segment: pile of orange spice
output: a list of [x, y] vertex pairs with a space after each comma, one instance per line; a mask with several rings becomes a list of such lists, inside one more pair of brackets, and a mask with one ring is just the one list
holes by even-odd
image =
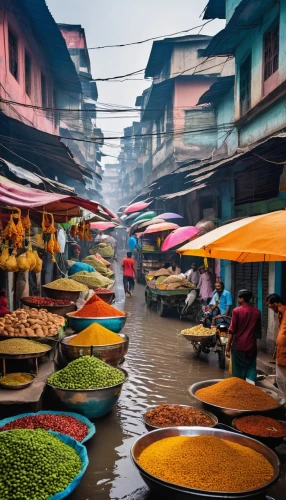
[[72, 316], [86, 318], [115, 317], [127, 315], [124, 312], [120, 311], [106, 303], [95, 294], [91, 297], [81, 309], [72, 314]]
[[241, 432], [255, 436], [262, 437], [267, 437], [282, 438], [286, 436], [286, 422], [280, 422], [272, 418], [259, 415], [249, 415], [241, 418], [237, 418], [234, 423], [235, 427]]
[[69, 340], [68, 344], [76, 346], [91, 346], [108, 345], [121, 343], [123, 342], [123, 338], [113, 332], [98, 324], [94, 323], [81, 332], [71, 339]]

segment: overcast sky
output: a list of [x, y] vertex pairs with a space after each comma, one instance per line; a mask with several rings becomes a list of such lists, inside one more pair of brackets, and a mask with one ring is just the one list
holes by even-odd
[[[85, 30], [88, 47], [134, 42], [161, 35], [167, 35], [179, 31], [186, 30], [203, 23], [200, 16], [208, 0], [46, 0], [52, 14], [57, 22], [69, 24], [81, 24]], [[152, 41], [144, 44], [120, 48], [111, 48], [99, 50], [89, 50], [92, 68], [92, 74], [94, 78], [103, 78], [126, 74], [146, 67], [152, 45]], [[133, 77], [140, 79], [135, 81], [115, 82], [98, 82], [98, 89], [99, 95], [98, 102], [103, 103], [119, 104], [126, 106], [134, 106], [136, 97], [151, 83], [143, 80], [143, 74]], [[131, 124], [132, 118], [117, 118], [113, 116], [109, 118], [105, 116], [97, 119], [97, 124], [103, 131], [105, 135], [122, 135], [123, 129]], [[202, 33], [212, 35], [223, 28], [223, 21], [214, 20], [203, 29]], [[120, 152], [117, 145], [115, 148], [105, 148], [105, 152], [116, 155]], [[108, 158], [104, 162], [114, 162], [114, 159]], [[190, 32], [196, 34], [198, 30]]]

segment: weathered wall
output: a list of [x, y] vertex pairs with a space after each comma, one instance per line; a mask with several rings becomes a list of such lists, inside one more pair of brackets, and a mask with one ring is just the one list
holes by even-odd
[[230, 89], [232, 90], [225, 96], [223, 100], [219, 105], [216, 113], [217, 117], [218, 135], [217, 133], [218, 141], [218, 149], [225, 143], [228, 149], [227, 154], [231, 155], [235, 153], [238, 147], [238, 136], [237, 129], [232, 125], [234, 122], [234, 116], [235, 112], [234, 107], [234, 89]]

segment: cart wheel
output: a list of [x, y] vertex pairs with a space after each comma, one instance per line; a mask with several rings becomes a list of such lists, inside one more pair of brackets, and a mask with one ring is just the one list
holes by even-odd
[[151, 308], [152, 306], [152, 304], [153, 302], [148, 293], [145, 293], [145, 303], [148, 308]]
[[164, 306], [163, 302], [160, 297], [157, 297], [157, 312], [160, 317], [162, 317], [166, 315], [167, 308]]
[[226, 360], [225, 357], [226, 346], [224, 345], [220, 345], [221, 349], [217, 351], [218, 354], [219, 366], [221, 369], [225, 369]]

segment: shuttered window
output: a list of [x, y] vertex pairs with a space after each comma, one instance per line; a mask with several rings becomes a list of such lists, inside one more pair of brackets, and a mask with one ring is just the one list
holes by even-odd
[[279, 62], [279, 24], [277, 23], [271, 30], [267, 31], [264, 35], [263, 41], [264, 55], [264, 82], [273, 74], [278, 70]]

